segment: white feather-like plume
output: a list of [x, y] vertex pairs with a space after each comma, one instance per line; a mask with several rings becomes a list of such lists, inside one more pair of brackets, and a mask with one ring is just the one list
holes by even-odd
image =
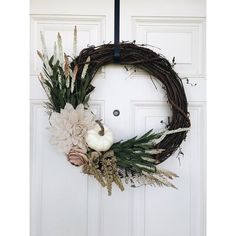
[[58, 58], [60, 62], [60, 65], [63, 66], [64, 62], [64, 55], [62, 43], [62, 39], [60, 33], [58, 33], [57, 38], [58, 53]]
[[81, 75], [81, 78], [84, 79], [86, 75], [87, 71], [90, 61], [90, 56], [89, 56], [86, 61]]
[[53, 57], [54, 55], [53, 61], [53, 65], [55, 65], [57, 63], [58, 59], [57, 47], [57, 43], [55, 41], [54, 46], [54, 53]]
[[45, 40], [44, 34], [41, 30], [40, 32], [40, 36], [42, 45], [42, 50], [43, 56], [44, 58], [48, 58], [48, 53]]
[[74, 32], [73, 47], [73, 55], [75, 59], [77, 56], [77, 28], [75, 25]]
[[38, 50], [37, 52], [39, 56], [43, 61], [43, 62], [45, 65], [47, 71], [49, 75], [52, 75], [53, 73], [51, 68], [49, 64], [48, 53], [45, 40], [44, 34], [41, 30], [40, 32], [40, 36], [42, 45], [42, 52], [41, 54]]
[[190, 127], [186, 127], [188, 128], [180, 128], [173, 130], [168, 130], [164, 132], [163, 133], [159, 138], [153, 141], [152, 141], [155, 145], [161, 142], [167, 135], [181, 132], [185, 132], [190, 130]]

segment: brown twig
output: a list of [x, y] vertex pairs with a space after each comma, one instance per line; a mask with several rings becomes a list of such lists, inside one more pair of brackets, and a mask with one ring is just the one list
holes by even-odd
[[99, 131], [99, 135], [102, 136], [104, 136], [104, 131], [105, 133], [104, 127], [100, 120], [96, 120], [96, 123], [100, 126], [101, 130]]

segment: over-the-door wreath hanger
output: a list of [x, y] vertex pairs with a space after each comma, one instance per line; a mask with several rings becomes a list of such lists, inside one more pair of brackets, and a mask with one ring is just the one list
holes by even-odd
[[77, 57], [77, 30], [75, 26], [74, 33], [73, 56], [68, 55], [63, 51], [61, 35], [58, 33], [54, 48], [54, 54], [49, 57], [43, 33], [41, 31], [42, 51], [37, 53], [43, 62], [43, 71], [39, 76], [39, 80], [47, 95], [48, 99], [46, 105], [49, 115], [51, 138], [51, 143], [67, 156], [69, 162], [74, 165], [82, 167], [83, 173], [94, 176], [97, 181], [108, 190], [110, 196], [112, 189], [112, 183], [115, 183], [123, 192], [124, 188], [123, 182], [129, 183], [133, 186], [144, 184], [176, 187], [169, 181], [174, 177], [178, 176], [174, 173], [159, 167], [159, 164], [167, 159], [171, 154], [177, 150], [184, 139], [190, 127], [190, 122], [187, 107], [187, 100], [182, 82], [177, 73], [174, 71], [172, 66], [166, 58], [143, 46], [136, 45], [135, 43], [119, 43], [119, 50], [120, 56], [119, 63], [122, 65], [132, 65], [147, 72], [154, 78], [162, 83], [166, 91], [168, 103], [172, 111], [172, 117], [165, 130], [161, 132], [157, 133], [151, 130], [139, 137], [134, 137], [130, 139], [116, 142], [111, 129], [106, 126], [101, 120], [93, 114], [89, 107], [89, 97], [91, 93], [95, 88], [92, 84], [93, 79], [96, 73], [101, 67], [114, 62], [114, 50], [117, 45], [113, 44], [106, 44], [96, 47], [90, 47], [83, 49]]

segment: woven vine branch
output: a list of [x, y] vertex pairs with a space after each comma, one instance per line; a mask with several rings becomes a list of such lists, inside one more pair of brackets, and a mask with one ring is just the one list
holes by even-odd
[[174, 70], [175, 60], [173, 59], [172, 64], [163, 56], [147, 48], [146, 45], [138, 45], [134, 43], [124, 42], [119, 44], [120, 58], [119, 63], [127, 69], [131, 67], [135, 69], [140, 69], [148, 73], [154, 85], [153, 79], [160, 81], [167, 94], [167, 101], [172, 111], [172, 115], [167, 124], [164, 130], [158, 133], [151, 130], [138, 137], [136, 136], [126, 140], [121, 140], [116, 143], [111, 129], [104, 124], [91, 110], [89, 106], [89, 100], [91, 92], [95, 89], [92, 82], [97, 72], [104, 66], [117, 62], [114, 58], [115, 44], [105, 44], [97, 47], [93, 46], [83, 49], [77, 57], [77, 29], [75, 25], [74, 33], [73, 56], [69, 56], [63, 50], [61, 34], [58, 32], [57, 41], [54, 46], [54, 54], [49, 57], [43, 33], [41, 31], [42, 52], [38, 51], [37, 52], [43, 63], [43, 72], [39, 74], [39, 80], [47, 95], [48, 99], [46, 105], [49, 116], [51, 137], [50, 142], [57, 147], [58, 150], [64, 153], [71, 164], [78, 167], [82, 166], [83, 173], [93, 176], [102, 186], [107, 188], [109, 196], [111, 195], [113, 183], [117, 185], [122, 192], [124, 190], [123, 181], [131, 183], [131, 187], [146, 184], [153, 186], [161, 186], [176, 187], [169, 181], [178, 176], [174, 173], [157, 166], [171, 156], [181, 144], [190, 128], [190, 122], [187, 101], [183, 85], [182, 80]]
[[[167, 125], [168, 130], [175, 130], [179, 128], [190, 127], [190, 122], [188, 110], [188, 105], [185, 92], [181, 78], [177, 74], [172, 67], [171, 63], [163, 56], [145, 47], [132, 43], [122, 43], [118, 46], [120, 47], [120, 65], [132, 65], [143, 70], [161, 82], [166, 90], [168, 101], [172, 111], [172, 116], [170, 121]], [[88, 66], [87, 70], [87, 74], [90, 79], [90, 84], [99, 69], [106, 65], [114, 63], [113, 56], [115, 45], [113, 44], [105, 44], [97, 47], [93, 46], [83, 49], [79, 55], [74, 61], [72, 67], [78, 66], [77, 78], [81, 78], [84, 66]], [[165, 150], [155, 156], [156, 160], [160, 163], [166, 160], [171, 154], [177, 150], [186, 136], [186, 131], [167, 135], [155, 148]]]

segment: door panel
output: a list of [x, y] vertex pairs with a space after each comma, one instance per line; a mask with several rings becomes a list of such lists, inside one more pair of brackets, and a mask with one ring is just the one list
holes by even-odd
[[[69, 5], [63, 2], [31, 0], [31, 7], [31, 120], [31, 236], [116, 236], [120, 235], [129, 236], [203, 236], [205, 232], [205, 89], [205, 12], [204, 1], [176, 1], [176, 5], [171, 1], [121, 1], [121, 39], [126, 40], [134, 40], [138, 43], [145, 43], [153, 45], [152, 49], [163, 54], [169, 59], [176, 58], [176, 69], [180, 76], [189, 76], [189, 83], [183, 80], [188, 99], [192, 128], [181, 148], [185, 156], [180, 156], [176, 153], [161, 165], [166, 168], [175, 172], [181, 177], [173, 181], [179, 190], [145, 186], [133, 188], [126, 185], [123, 193], [114, 185], [112, 197], [108, 197], [105, 189], [102, 189], [94, 179], [83, 174], [80, 169], [69, 164], [64, 155], [58, 152], [49, 143], [48, 118], [43, 106], [46, 97], [36, 77], [41, 68], [41, 64], [36, 55], [36, 50], [41, 49], [39, 32], [44, 31], [49, 51], [52, 51], [57, 31], [61, 32], [65, 51], [70, 54], [72, 50], [73, 31], [74, 25], [78, 25], [78, 34], [79, 50], [89, 45], [97, 45], [113, 40], [113, 6], [112, 1], [105, 0], [99, 1], [71, 1]], [[110, 65], [100, 69], [93, 82], [96, 88], [91, 97], [91, 108], [113, 131], [117, 140], [141, 134], [153, 128], [157, 130], [162, 129], [171, 114], [162, 85], [154, 80], [155, 86], [149, 76], [142, 71], [127, 70], [123, 67], [118, 65]], [[112, 114], [116, 108], [121, 112], [117, 118]]]

